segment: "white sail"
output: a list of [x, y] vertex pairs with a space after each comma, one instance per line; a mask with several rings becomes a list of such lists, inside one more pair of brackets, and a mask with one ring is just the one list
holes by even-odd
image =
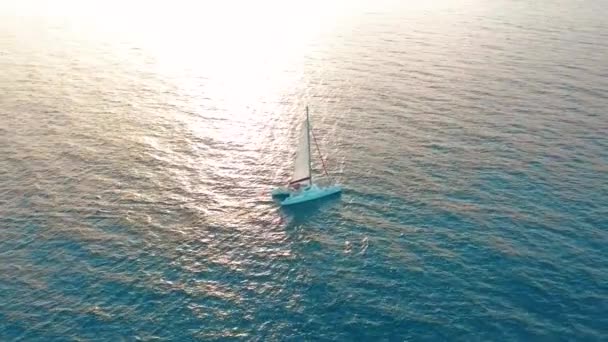
[[298, 145], [296, 152], [294, 170], [291, 181], [293, 184], [298, 183], [302, 185], [307, 185], [311, 183], [310, 164], [310, 155], [309, 132], [309, 127], [308, 120], [305, 120], [302, 125], [299, 136]]

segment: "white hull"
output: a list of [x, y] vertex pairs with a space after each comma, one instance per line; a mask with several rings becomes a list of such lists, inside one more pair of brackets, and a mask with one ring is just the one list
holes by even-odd
[[341, 192], [341, 186], [335, 185], [324, 187], [319, 187], [313, 184], [312, 186], [297, 192], [292, 193], [284, 200], [281, 203], [282, 206], [287, 206], [297, 204], [314, 200], [336, 194]]

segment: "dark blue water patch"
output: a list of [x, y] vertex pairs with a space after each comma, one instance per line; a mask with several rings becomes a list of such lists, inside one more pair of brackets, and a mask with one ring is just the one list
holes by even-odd
[[11, 319], [4, 313], [0, 312], [0, 338], [7, 341], [16, 340], [23, 337], [29, 330], [27, 325], [22, 322], [15, 322]]

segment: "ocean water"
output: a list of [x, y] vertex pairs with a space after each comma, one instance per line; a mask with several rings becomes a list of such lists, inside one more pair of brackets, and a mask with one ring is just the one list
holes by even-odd
[[[608, 340], [608, 2], [601, 0], [565, 1], [500, 0], [434, 1], [430, 4], [373, 1], [284, 3], [276, 1], [187, 2], [29, 0], [0, 2], [0, 341], [310, 340], [463, 341]], [[331, 173], [345, 186], [342, 196], [288, 210], [279, 208], [268, 192], [286, 181], [291, 171], [297, 129], [306, 105], [311, 107], [312, 124]]]

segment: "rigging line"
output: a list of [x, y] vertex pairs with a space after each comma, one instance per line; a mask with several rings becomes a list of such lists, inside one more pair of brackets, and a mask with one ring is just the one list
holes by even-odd
[[326, 176], [329, 176], [327, 170], [325, 162], [320, 150], [316, 137], [313, 130], [311, 128], [310, 131], [313, 137], [313, 139], [321, 160], [324, 172]]

